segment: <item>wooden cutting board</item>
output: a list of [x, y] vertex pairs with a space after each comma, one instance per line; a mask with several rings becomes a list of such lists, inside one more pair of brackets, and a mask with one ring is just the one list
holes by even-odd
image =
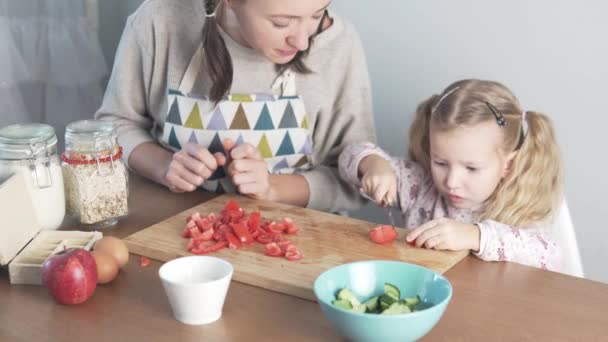
[[229, 199], [235, 199], [248, 213], [256, 210], [260, 211], [264, 220], [281, 220], [285, 217], [291, 217], [300, 229], [298, 235], [288, 235], [289, 240], [296, 244], [303, 254], [303, 259], [298, 261], [289, 261], [284, 258], [273, 258], [263, 254], [263, 245], [257, 243], [235, 250], [225, 249], [213, 254], [230, 262], [234, 267], [233, 280], [309, 300], [315, 300], [313, 289], [314, 280], [324, 271], [332, 267], [346, 263], [365, 260], [398, 260], [416, 264], [430, 268], [440, 273], [445, 272], [469, 253], [465, 251], [457, 252], [436, 251], [412, 247], [404, 242], [404, 232], [400, 232], [400, 239], [389, 245], [377, 245], [369, 239], [369, 229], [377, 225], [373, 223], [313, 210], [265, 201], [259, 201], [232, 194], [226, 194], [203, 203], [125, 238], [130, 252], [163, 261], [168, 261], [178, 257], [190, 255], [187, 249], [188, 240], [181, 237], [188, 216], [197, 211], [204, 215], [212, 212], [219, 214]]

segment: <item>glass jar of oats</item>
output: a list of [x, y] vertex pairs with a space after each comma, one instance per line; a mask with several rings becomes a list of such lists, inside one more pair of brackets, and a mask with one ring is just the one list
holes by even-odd
[[122, 150], [117, 141], [116, 132], [111, 122], [95, 120], [81, 120], [67, 124], [65, 136], [65, 151], [62, 155], [62, 167], [64, 177], [67, 213], [76, 218], [82, 223], [101, 227], [114, 225], [119, 219], [128, 215], [128, 171], [121, 159]]

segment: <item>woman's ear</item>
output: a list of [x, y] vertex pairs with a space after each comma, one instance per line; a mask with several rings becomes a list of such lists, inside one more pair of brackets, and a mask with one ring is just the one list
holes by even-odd
[[512, 166], [513, 160], [517, 154], [518, 151], [514, 151], [510, 153], [509, 154], [506, 159], [503, 166], [502, 175], [503, 178], [509, 174], [512, 168]]

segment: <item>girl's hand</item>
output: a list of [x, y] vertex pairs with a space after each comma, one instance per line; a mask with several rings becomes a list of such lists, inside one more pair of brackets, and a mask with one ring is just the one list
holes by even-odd
[[479, 250], [480, 231], [477, 225], [463, 223], [447, 218], [439, 218], [426, 223], [408, 233], [405, 240], [410, 243], [414, 242], [417, 247], [421, 247], [439, 250], [450, 250], [454, 251], [465, 250], [472, 250], [476, 252]]
[[359, 164], [358, 171], [361, 178], [362, 190], [378, 204], [383, 206], [392, 205], [395, 203], [396, 199], [397, 183], [396, 176], [389, 162], [380, 156], [371, 154], [362, 159]]
[[224, 157], [220, 152], [213, 155], [205, 148], [193, 143], [185, 143], [181, 150], [173, 154], [163, 178], [163, 182], [172, 192], [188, 192], [193, 191], [198, 187], [213, 174], [219, 165], [218, 160]]
[[270, 175], [267, 168], [267, 164], [256, 147], [248, 143], [243, 144], [236, 146], [231, 140], [227, 139], [224, 142], [224, 149], [226, 150], [228, 159], [226, 162], [227, 168], [227, 173], [238, 190], [242, 194], [255, 199], [271, 199]]

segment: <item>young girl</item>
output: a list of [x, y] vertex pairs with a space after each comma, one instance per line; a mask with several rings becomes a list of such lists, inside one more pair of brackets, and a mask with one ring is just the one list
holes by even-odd
[[[359, 37], [352, 26], [328, 10], [329, 0], [148, 0], [128, 19], [116, 56], [114, 67], [102, 105], [95, 118], [115, 121], [124, 157], [131, 169], [177, 192], [192, 191], [200, 186], [214, 192], [236, 191], [252, 197], [290, 203], [327, 211], [359, 207], [363, 202], [356, 189], [340, 179], [337, 168], [337, 158], [348, 142], [375, 140], [370, 85], [365, 57]], [[228, 165], [223, 154], [229, 151]]]
[[357, 185], [376, 202], [383, 205], [397, 204], [402, 212], [406, 227], [412, 229], [405, 239], [419, 247], [443, 250], [470, 250], [481, 259], [491, 261], [510, 261], [546, 269], [560, 270], [560, 250], [546, 225], [560, 197], [560, 163], [558, 150], [550, 120], [545, 115], [531, 111], [524, 111], [515, 96], [504, 86], [496, 82], [477, 80], [461, 80], [447, 87], [442, 94], [433, 96], [420, 104], [410, 130], [409, 143], [409, 161], [392, 158], [371, 143], [352, 144], [345, 149], [339, 159], [340, 174], [346, 180]]

